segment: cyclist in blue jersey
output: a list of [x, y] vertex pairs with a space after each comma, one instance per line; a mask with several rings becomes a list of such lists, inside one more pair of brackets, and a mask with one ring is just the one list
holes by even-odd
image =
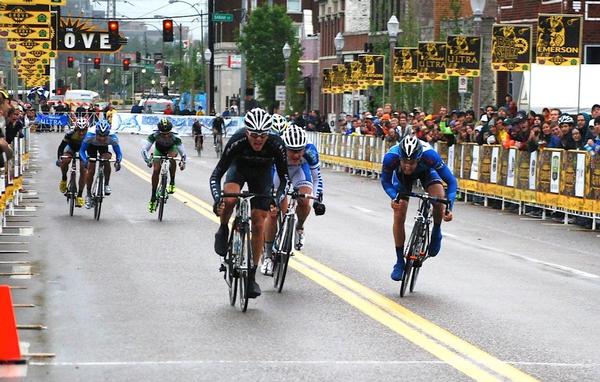
[[[288, 175], [293, 186], [302, 194], [310, 194], [317, 198], [313, 203], [313, 207], [317, 216], [325, 214], [325, 206], [322, 202], [323, 196], [323, 181], [320, 169], [320, 163], [317, 148], [312, 144], [307, 142], [307, 135], [303, 128], [292, 124], [283, 131], [282, 138], [286, 146]], [[267, 220], [265, 232], [265, 249], [261, 271], [264, 275], [272, 275], [273, 270], [271, 258], [273, 242], [276, 235], [277, 224], [276, 223], [277, 215], [273, 212]], [[299, 198], [296, 210], [297, 219], [295, 241], [295, 249], [300, 250], [304, 244], [304, 224], [310, 213], [310, 206], [309, 199]], [[277, 188], [280, 182], [278, 176], [274, 173], [273, 186]], [[286, 210], [287, 206], [282, 204], [282, 211]]]
[[[419, 141], [416, 137], [408, 136], [388, 151], [384, 157], [381, 178], [381, 182], [385, 191], [392, 200], [391, 205], [394, 212], [393, 232], [396, 250], [397, 261], [391, 274], [391, 278], [396, 281], [401, 280], [404, 268], [404, 252], [405, 230], [404, 226], [409, 198], [401, 195], [411, 192], [413, 181], [419, 179], [426, 192], [432, 196], [444, 198], [445, 193], [442, 183], [442, 179], [447, 185], [448, 189], [446, 197], [450, 202], [448, 211], [446, 211], [445, 205], [440, 203], [434, 203], [433, 216], [434, 224], [432, 229], [431, 240], [428, 250], [428, 256], [435, 257], [440, 251], [442, 238], [441, 225], [442, 221], [452, 221], [452, 209], [457, 189], [457, 183], [456, 179], [439, 155], [429, 144]], [[396, 199], [400, 193], [401, 196], [397, 202]]]
[[[110, 132], [111, 126], [107, 120], [103, 119], [97, 121], [95, 127], [95, 132], [88, 131], [84, 138], [80, 148], [80, 158], [87, 168], [86, 175], [87, 194], [85, 203], [85, 207], [89, 209], [93, 207], [93, 203], [91, 197], [91, 187], [95, 173], [95, 163], [90, 162], [88, 158], [97, 158], [99, 153], [102, 159], [111, 159], [111, 154], [108, 149], [108, 145], [112, 146], [116, 156], [116, 161], [114, 165], [116, 171], [119, 171], [121, 167], [122, 154], [117, 135]], [[111, 169], [108, 161], [104, 166], [105, 182], [104, 191], [105, 195], [111, 195], [111, 189], [109, 185]]]

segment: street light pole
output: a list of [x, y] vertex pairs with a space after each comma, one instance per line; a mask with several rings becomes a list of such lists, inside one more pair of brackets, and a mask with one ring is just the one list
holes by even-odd
[[389, 80], [389, 89], [388, 93], [389, 99], [393, 110], [394, 106], [394, 90], [393, 73], [394, 55], [394, 51], [397, 40], [397, 37], [400, 31], [399, 28], [399, 22], [395, 15], [392, 15], [389, 20], [387, 24], [388, 33], [389, 37], [389, 71], [390, 75]]
[[[473, 13], [473, 19], [474, 23], [475, 35], [480, 37], [482, 46], [483, 46], [483, 40], [481, 37], [481, 27], [483, 12], [484, 7], [485, 9], [486, 0], [470, 0]], [[481, 78], [481, 69], [478, 77], [474, 77], [473, 88], [473, 109], [475, 116], [478, 120], [480, 116], [479, 112], [480, 108], [480, 100]]]
[[[338, 64], [342, 64], [343, 62], [343, 57], [342, 53], [344, 46], [344, 42], [345, 44], [344, 38], [341, 32], [338, 32], [334, 39], [334, 45]], [[338, 105], [337, 106], [341, 113], [342, 108], [343, 98], [343, 93], [339, 96], [338, 101]], [[333, 111], [335, 114], [335, 109]]]
[[[207, 70], [206, 73], [206, 78], [205, 82], [206, 88], [206, 105], [207, 109], [205, 113], [206, 115], [210, 115], [210, 109], [212, 102], [212, 92], [210, 92], [210, 88], [212, 87], [212, 84], [209, 72], [211, 70]], [[204, 58], [208, 65], [206, 66], [210, 66], [211, 58], [212, 58], [212, 54], [211, 50], [207, 48], [204, 52]]]
[[285, 68], [284, 83], [286, 91], [285, 93], [284, 110], [286, 115], [289, 109], [289, 88], [288, 84], [289, 68], [289, 61], [291, 54], [291, 48], [287, 42], [283, 45], [282, 51], [285, 63]]

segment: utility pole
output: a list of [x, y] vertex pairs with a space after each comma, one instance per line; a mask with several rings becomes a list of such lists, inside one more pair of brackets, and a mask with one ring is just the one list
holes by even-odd
[[214, 33], [214, 23], [212, 18], [214, 11], [214, 0], [208, 0], [208, 49], [212, 52], [209, 64], [209, 103], [208, 108], [207, 115], [211, 115], [210, 114], [214, 108], [214, 60], [215, 56], [214, 43], [215, 38]]
[[[240, 64], [240, 80], [239, 103], [239, 115], [243, 115], [245, 112], [245, 108], [246, 82], [246, 60], [242, 52], [240, 52], [241, 63]], [[242, 0], [242, 5], [240, 23], [239, 30], [241, 35], [242, 35], [245, 23], [247, 10], [247, 0]]]

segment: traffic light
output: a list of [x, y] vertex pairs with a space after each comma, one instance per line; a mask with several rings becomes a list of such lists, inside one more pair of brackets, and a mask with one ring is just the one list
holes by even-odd
[[169, 77], [170, 75], [170, 67], [166, 65], [164, 65], [163, 68], [163, 75]]
[[73, 68], [74, 64], [74, 57], [72, 56], [68, 56], [67, 59], [67, 67], [69, 68]]
[[169, 19], [165, 19], [164, 21], [163, 19], [163, 42], [172, 42], [174, 41], [173, 26], [173, 20]]
[[123, 71], [128, 71], [129, 69], [130, 63], [130, 59], [126, 58], [122, 60], [123, 67]]
[[119, 25], [118, 21], [108, 21], [109, 40], [110, 44], [118, 44], [120, 38], [119, 35]]
[[142, 62], [141, 52], [137, 51], [136, 51], [135, 55], [136, 63], [138, 63], [138, 64]]
[[101, 60], [100, 57], [95, 57], [94, 60], [94, 69], [100, 69]]

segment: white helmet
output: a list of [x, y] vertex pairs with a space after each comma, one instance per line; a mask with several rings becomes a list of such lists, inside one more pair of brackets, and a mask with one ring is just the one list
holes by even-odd
[[558, 120], [558, 124], [560, 125], [565, 124], [574, 125], [574, 120], [570, 115], [565, 113], [566, 114], [562, 114]]
[[307, 143], [307, 137], [306, 133], [303, 128], [292, 124], [283, 132], [282, 138], [287, 148], [293, 150], [300, 150], [304, 149]]
[[246, 113], [244, 120], [245, 127], [250, 131], [265, 132], [271, 129], [271, 115], [264, 110], [260, 108], [254, 108]]
[[284, 132], [288, 125], [288, 123], [285, 117], [281, 115], [277, 114], [273, 114], [272, 117], [272, 130], [280, 135]]
[[83, 117], [80, 117], [76, 119], [75, 126], [79, 129], [84, 130], [88, 128], [89, 124], [87, 118]]

